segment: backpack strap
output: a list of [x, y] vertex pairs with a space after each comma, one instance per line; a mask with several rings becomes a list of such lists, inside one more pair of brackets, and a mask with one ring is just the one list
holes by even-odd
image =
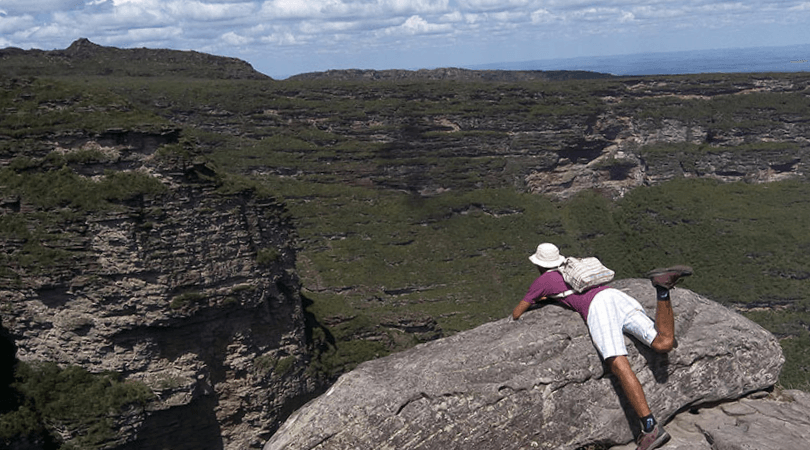
[[548, 296], [549, 297], [555, 299], [561, 299], [566, 297], [576, 292], [572, 289], [570, 289], [564, 292]]
[[[547, 296], [553, 299], [561, 299], [566, 297], [576, 292], [572, 289], [556, 294]], [[564, 265], [567, 261], [567, 257], [565, 262], [558, 267], [550, 270], [553, 270], [559, 272], [563, 277], [564, 279], [564, 276], [561, 269], [562, 269], [562, 265]]]

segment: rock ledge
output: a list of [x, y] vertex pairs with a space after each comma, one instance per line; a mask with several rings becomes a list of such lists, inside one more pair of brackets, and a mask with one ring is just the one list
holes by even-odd
[[[264, 448], [270, 450], [370, 448], [387, 449], [518, 449], [523, 448], [576, 449], [590, 444], [619, 445], [632, 441], [637, 421], [595, 352], [585, 325], [576, 313], [551, 304], [525, 314], [521, 321], [501, 320], [384, 358], [367, 362], [340, 378], [329, 391], [291, 416]], [[769, 332], [745, 318], [690, 291], [676, 288], [672, 293], [676, 309], [676, 331], [680, 346], [668, 355], [658, 355], [636, 342], [629, 345], [631, 363], [645, 389], [651, 407], [660, 420], [668, 421], [679, 412], [699, 405], [733, 400], [774, 385], [784, 361], [779, 344]], [[654, 290], [646, 280], [620, 280], [613, 285], [635, 297], [652, 313], [654, 306]]]

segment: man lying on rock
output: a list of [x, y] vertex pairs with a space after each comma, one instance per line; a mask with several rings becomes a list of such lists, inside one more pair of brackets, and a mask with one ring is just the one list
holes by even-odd
[[657, 306], [655, 323], [647, 316], [641, 304], [635, 299], [619, 290], [605, 286], [597, 286], [580, 293], [574, 292], [564, 280], [562, 274], [557, 270], [565, 260], [555, 245], [550, 243], [543, 243], [538, 246], [536, 253], [529, 258], [538, 268], [541, 274], [532, 284], [527, 293], [513, 311], [512, 317], [515, 321], [538, 300], [554, 299], [579, 312], [587, 324], [594, 344], [609, 370], [616, 376], [622, 389], [640, 420], [642, 432], [637, 438], [638, 450], [648, 450], [660, 447], [671, 437], [656, 421], [650, 409], [641, 385], [628, 362], [623, 332], [629, 333], [659, 353], [666, 353], [672, 350], [675, 344], [674, 329], [674, 316], [669, 292], [681, 278], [693, 274], [689, 266], [674, 266], [669, 268], [653, 270], [647, 274], [657, 291]]

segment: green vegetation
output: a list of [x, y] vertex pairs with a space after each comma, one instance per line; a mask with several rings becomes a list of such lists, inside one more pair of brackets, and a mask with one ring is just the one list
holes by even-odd
[[13, 158], [8, 167], [0, 169], [0, 185], [4, 187], [4, 194], [8, 196], [19, 196], [27, 202], [44, 209], [69, 207], [75, 210], [90, 211], [113, 208], [116, 203], [128, 200], [139, 195], [155, 195], [165, 192], [166, 188], [156, 179], [150, 175], [140, 172], [130, 172], [108, 171], [97, 181], [79, 175], [66, 164], [61, 156], [54, 157], [50, 154], [42, 159], [34, 159], [26, 157]]
[[0, 253], [0, 277], [12, 279], [16, 278], [10, 268], [19, 268], [35, 274], [47, 269], [55, 263], [70, 258], [70, 252], [61, 247], [70, 243], [72, 233], [66, 225], [79, 215], [118, 208], [121, 204], [143, 195], [159, 195], [167, 190], [161, 182], [145, 172], [131, 171], [127, 172], [107, 170], [99, 177], [91, 178], [80, 175], [72, 169], [72, 165], [104, 159], [100, 152], [82, 151], [76, 153], [62, 154], [51, 152], [43, 157], [18, 156], [10, 160], [7, 166], [0, 168], [0, 185], [3, 199], [15, 199], [33, 209], [0, 216], [0, 237], [25, 242], [19, 251]]
[[77, 366], [62, 368], [53, 363], [18, 363], [16, 376], [17, 382], [12, 386], [22, 397], [18, 410], [0, 416], [0, 442], [4, 442], [33, 433], [44, 433], [44, 424], [49, 430], [59, 430], [72, 438], [66, 442], [62, 442], [61, 449], [90, 449], [105, 448], [117, 439], [118, 420], [123, 420], [125, 415], [141, 414], [145, 404], [153, 398], [151, 390], [142, 383], [122, 381], [116, 373], [92, 374]]
[[296, 360], [296, 356], [288, 356], [277, 358], [271, 355], [263, 355], [258, 357], [254, 361], [254, 367], [259, 374], [264, 375], [271, 374], [276, 377], [282, 377], [290, 372], [294, 367]]
[[[426, 198], [361, 188], [330, 189], [332, 197], [317, 197], [315, 190], [302, 202], [287, 198], [305, 245], [299, 255], [299, 271], [306, 287], [312, 276], [338, 293], [309, 293], [310, 311], [322, 320], [337, 317], [351, 318], [329, 328], [339, 345], [328, 356], [330, 367], [342, 367], [341, 358], [350, 366], [356, 355], [348, 354], [342, 340], [379, 330], [379, 324], [392, 314], [433, 316], [442, 332], [449, 334], [506, 316], [534, 277], [533, 268], [524, 261], [539, 241], [548, 240], [558, 243], [566, 255], [596, 254], [617, 271], [617, 277], [637, 277], [656, 266], [687, 262], [698, 271], [684, 285], [722, 303], [740, 305], [787, 304], [794, 315], [788, 323], [803, 323], [810, 300], [804, 287], [810, 265], [810, 238], [804, 229], [810, 215], [810, 184], [800, 180], [761, 185], [695, 180], [678, 180], [658, 186], [636, 189], [616, 203], [589, 191], [563, 204], [506, 189], [453, 193]], [[750, 316], [779, 335], [801, 337], [800, 328], [786, 329], [764, 320], [771, 315]], [[352, 342], [352, 350], [368, 357], [389, 352], [375, 343]], [[808, 369], [806, 354], [800, 366]]]
[[205, 295], [199, 292], [187, 292], [173, 297], [169, 305], [171, 309], [176, 310], [185, 308], [197, 303], [201, 302], [207, 299]]
[[[20, 243], [18, 252], [0, 255], [0, 279], [19, 283], [20, 273], [36, 274], [71, 255], [63, 249], [72, 232], [64, 225], [95, 211], [115, 209], [144, 195], [160, 195], [166, 188], [146, 172], [116, 170], [117, 155], [81, 145], [82, 139], [93, 140], [112, 128], [149, 133], [180, 129], [179, 140], [160, 146], [150, 158], [152, 163], [177, 169], [194, 180], [216, 181], [220, 196], [250, 192], [260, 197], [283, 199], [298, 233], [297, 273], [301, 276], [312, 355], [311, 374], [331, 379], [364, 361], [507, 316], [537, 272], [526, 260], [540, 241], [555, 241], [567, 255], [597, 255], [622, 278], [639, 276], [654, 266], [689, 262], [697, 271], [683, 286], [738, 309], [780, 337], [787, 360], [780, 384], [810, 390], [810, 356], [808, 350], [810, 239], [805, 228], [810, 219], [810, 182], [804, 178], [759, 185], [685, 179], [634, 189], [616, 202], [592, 190], [564, 202], [522, 192], [528, 171], [554, 166], [557, 156], [590, 161], [602, 150], [585, 136], [609, 117], [659, 125], [675, 121], [706, 131], [706, 142], [648, 145], [634, 149], [651, 166], [662, 160], [690, 169], [702, 157], [732, 151], [741, 158], [768, 155], [769, 161], [790, 163], [803, 148], [798, 140], [763, 142], [749, 139], [746, 133], [785, 129], [784, 124], [806, 120], [808, 74], [754, 75], [749, 74], [522, 82], [389, 81], [371, 82], [236, 80], [143, 75], [132, 66], [129, 75], [9, 76], [0, 84], [0, 175], [0, 199], [20, 210], [0, 217], [0, 239]], [[295, 357], [256, 359], [256, 373], [281, 376], [295, 367]], [[593, 164], [620, 179], [636, 166], [615, 157]], [[178, 311], [206, 298], [192, 291], [173, 298], [167, 306]], [[273, 264], [282, 256], [272, 247], [256, 250], [257, 264]], [[168, 218], [161, 210], [143, 211], [145, 230]], [[770, 81], [798, 87], [784, 92], [760, 92], [757, 87]], [[37, 423], [42, 412], [19, 409], [17, 423]], [[83, 176], [83, 167], [110, 166], [106, 172]], [[235, 288], [222, 303], [234, 303], [245, 285]], [[715, 141], [709, 138], [724, 134], [735, 139]], [[416, 323], [417, 331], [404, 331], [407, 323]]]
[[[107, 89], [101, 88], [85, 79], [73, 79], [67, 78], [53, 79], [33, 78], [13, 78], [0, 81], [0, 107], [4, 112], [0, 117], [0, 134], [10, 138], [19, 139], [30, 136], [76, 129], [97, 133], [116, 128], [148, 127], [154, 130], [158, 130], [170, 123], [153, 112], [137, 108], [128, 100]], [[10, 141], [0, 141], [0, 154], [11, 152]]]
[[262, 266], [267, 266], [272, 264], [276, 262], [280, 259], [281, 255], [278, 249], [272, 248], [268, 248], [264, 249], [259, 249], [257, 253], [256, 263]]

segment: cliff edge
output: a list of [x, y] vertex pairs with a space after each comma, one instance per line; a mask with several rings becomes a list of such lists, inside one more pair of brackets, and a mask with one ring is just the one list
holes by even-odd
[[[606, 374], [581, 318], [573, 312], [552, 304], [526, 314], [519, 322], [504, 319], [362, 365], [345, 375], [326, 393], [291, 416], [263, 449], [268, 450], [371, 448], [422, 449], [519, 449], [523, 448], [576, 449], [591, 445], [616, 445], [631, 442], [637, 425], [612, 376]], [[684, 409], [736, 399], [774, 386], [784, 360], [778, 341], [763, 328], [716, 303], [683, 288], [672, 291], [676, 314], [676, 334], [680, 345], [668, 355], [658, 355], [643, 346], [631, 342], [629, 359], [644, 387], [653, 412], [665, 422]], [[654, 310], [654, 290], [646, 280], [615, 281], [614, 286], [639, 299], [648, 311]]]

